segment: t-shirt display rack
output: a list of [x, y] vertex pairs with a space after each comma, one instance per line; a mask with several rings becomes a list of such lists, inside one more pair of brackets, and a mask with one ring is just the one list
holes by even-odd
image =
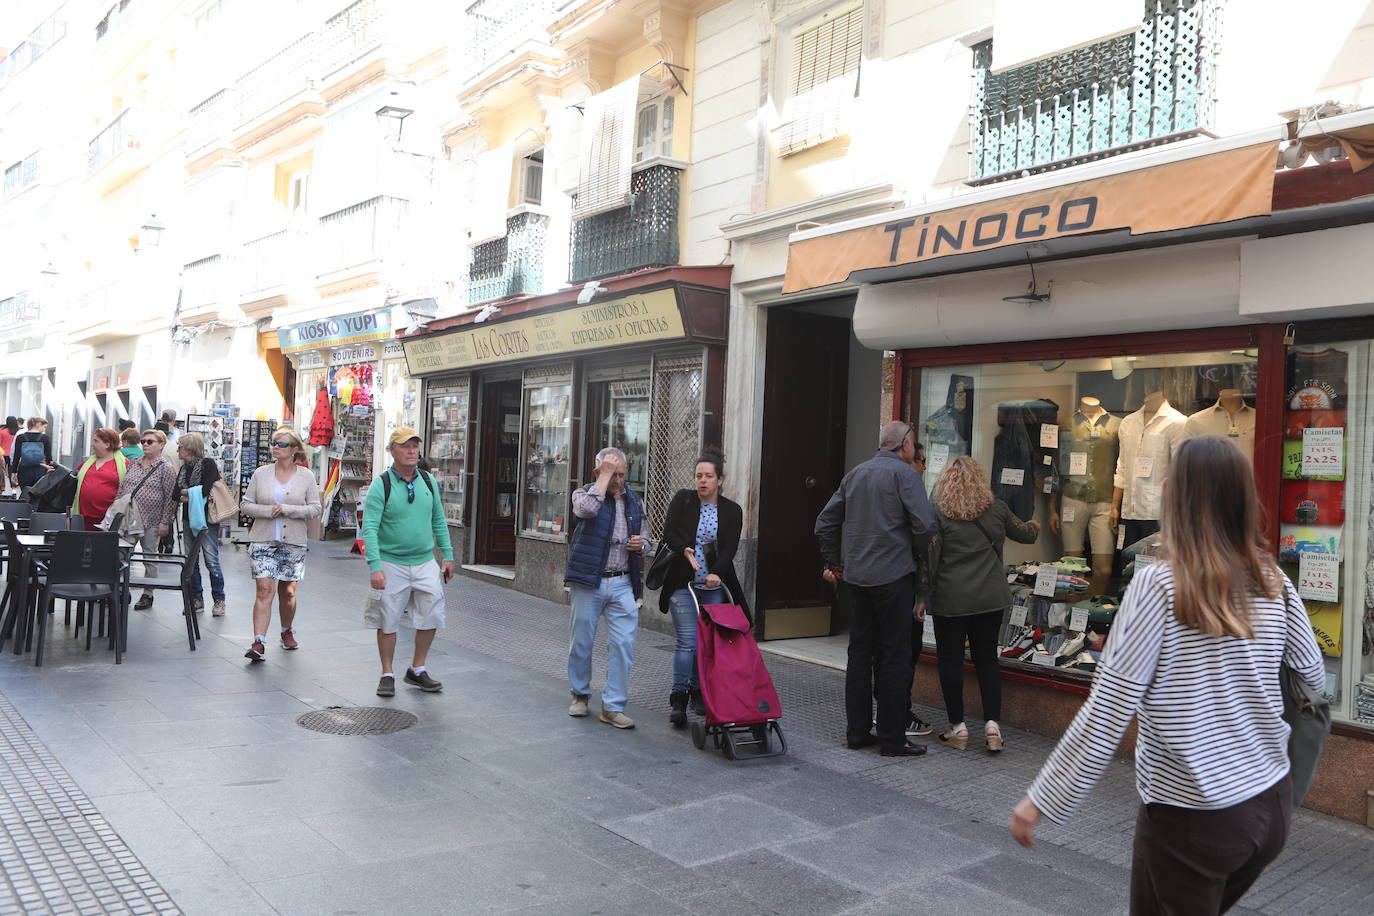
[[336, 414], [335, 443], [343, 442], [338, 493], [332, 504], [327, 528], [339, 531], [357, 531], [359, 526], [358, 513], [363, 491], [372, 478], [372, 453], [375, 413], [369, 406], [340, 408]]
[[[272, 463], [270, 448], [272, 435], [279, 426], [276, 420], [243, 420], [241, 437], [242, 443], [238, 493], [238, 497], [241, 504], [255, 471], [261, 466]], [[238, 516], [240, 526], [247, 527], [252, 524], [252, 519], [242, 513]]]

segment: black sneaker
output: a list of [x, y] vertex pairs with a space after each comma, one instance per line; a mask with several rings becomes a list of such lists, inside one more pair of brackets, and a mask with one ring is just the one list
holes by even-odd
[[417, 674], [410, 668], [408, 668], [405, 675], [404, 679], [406, 683], [417, 687], [426, 692], [438, 692], [442, 690], [442, 683], [432, 678], [427, 671]]
[[395, 693], [395, 677], [389, 675], [380, 677], [376, 693], [378, 697], [394, 697]]

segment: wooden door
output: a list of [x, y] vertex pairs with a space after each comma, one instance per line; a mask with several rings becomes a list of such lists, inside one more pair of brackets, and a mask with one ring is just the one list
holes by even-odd
[[821, 579], [821, 556], [813, 533], [816, 517], [836, 489], [844, 473], [850, 323], [846, 319], [775, 309], [768, 315], [759, 505], [759, 536], [756, 597], [765, 639], [832, 633], [833, 590]]
[[515, 562], [515, 531], [516, 509], [518, 503], [521, 384], [518, 380], [483, 383], [480, 426], [481, 450], [475, 560], [480, 564], [512, 567]]

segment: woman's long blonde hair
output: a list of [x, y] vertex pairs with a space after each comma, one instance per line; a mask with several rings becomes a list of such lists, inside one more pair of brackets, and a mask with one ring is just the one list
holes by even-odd
[[951, 461], [940, 475], [933, 490], [933, 498], [937, 508], [947, 518], [964, 521], [971, 521], [978, 518], [992, 503], [994, 498], [990, 487], [979, 464], [970, 456], [960, 456]]
[[1223, 436], [1204, 436], [1183, 441], [1172, 461], [1163, 494], [1161, 512], [1163, 542], [1174, 578], [1174, 617], [1184, 625], [1211, 635], [1253, 638], [1249, 615], [1249, 599], [1256, 597], [1278, 598], [1282, 592], [1280, 573], [1267, 545], [1250, 460]]

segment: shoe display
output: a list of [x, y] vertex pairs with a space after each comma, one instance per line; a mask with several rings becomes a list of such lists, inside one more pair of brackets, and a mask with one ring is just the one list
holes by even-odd
[[934, 731], [934, 726], [913, 714], [905, 731], [906, 737], [922, 737], [930, 734]]
[[219, 617], [225, 616], [226, 612], [225, 600], [214, 600], [212, 611], [212, 616]]
[[584, 695], [573, 694], [573, 700], [568, 709], [568, 715], [574, 717], [586, 717], [588, 714], [588, 696]]
[[262, 662], [265, 658], [265, 646], [263, 642], [256, 639], [245, 653], [245, 657], [255, 662]]
[[922, 744], [913, 744], [908, 742], [902, 745], [894, 747], [884, 747], [880, 749], [880, 755], [884, 757], [915, 757], [924, 755], [927, 751], [927, 746]]
[[688, 693], [684, 691], [671, 691], [670, 696], [670, 703], [671, 709], [669, 717], [670, 723], [674, 728], [684, 728], [687, 723], [687, 715]]
[[1028, 652], [1041, 637], [1043, 632], [1038, 629], [1027, 630], [1027, 631], [1011, 645], [1007, 646], [1001, 653], [1002, 657], [1009, 658], [1018, 658]]
[[426, 692], [437, 692], [441, 691], [443, 687], [442, 683], [432, 678], [427, 671], [416, 674], [412, 668], [408, 668], [404, 677], [405, 683], [417, 687]]
[[603, 708], [600, 713], [600, 721], [619, 729], [633, 729], [635, 724], [633, 720], [622, 712], [607, 710]]
[[295, 638], [293, 629], [281, 630], [280, 637], [281, 645], [283, 649], [291, 650], [295, 650], [299, 648], [299, 644]]
[[395, 697], [395, 680], [394, 676], [382, 676], [379, 680], [376, 695], [380, 697]]
[[133, 606], [133, 610], [141, 611], [149, 609], [153, 604], [154, 600], [151, 593], [145, 592]]
[[1057, 665], [1066, 665], [1072, 663], [1083, 649], [1086, 642], [1086, 636], [1081, 633], [1067, 640], [1056, 650]]

